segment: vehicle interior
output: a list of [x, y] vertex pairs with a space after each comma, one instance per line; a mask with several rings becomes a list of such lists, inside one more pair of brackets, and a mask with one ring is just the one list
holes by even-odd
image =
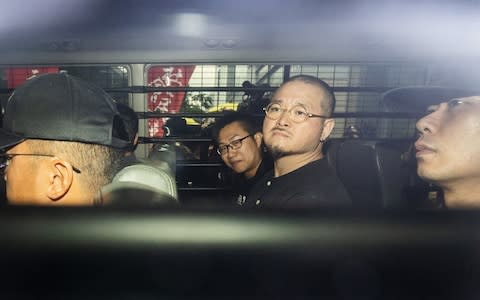
[[[440, 190], [418, 178], [412, 144], [416, 137], [415, 124], [429, 106], [445, 99], [455, 89], [478, 90], [480, 41], [477, 33], [480, 2], [472, 0], [450, 1], [277, 1], [235, 1], [213, 0], [196, 1], [110, 0], [20, 0], [4, 2], [4, 15], [0, 23], [0, 100], [3, 108], [14, 89], [35, 74], [66, 72], [100, 86], [117, 101], [133, 108], [139, 117], [139, 144], [135, 156], [169, 168], [177, 188], [169, 193], [178, 199], [178, 208], [68, 208], [9, 207], [4, 197], [0, 219], [1, 296], [5, 299], [81, 298], [94, 299], [222, 298], [313, 299], [476, 299], [479, 294], [478, 219], [475, 212], [443, 212]], [[243, 110], [264, 118], [263, 108], [276, 88], [289, 77], [301, 74], [313, 75], [330, 84], [337, 99], [334, 115], [336, 125], [323, 154], [347, 189], [353, 203], [354, 211], [237, 211], [230, 200], [232, 174], [216, 152], [211, 135], [211, 124], [230, 110]], [[445, 89], [440, 94], [402, 93], [398, 88], [427, 86]], [[123, 198], [141, 197], [134, 191], [119, 191]]]

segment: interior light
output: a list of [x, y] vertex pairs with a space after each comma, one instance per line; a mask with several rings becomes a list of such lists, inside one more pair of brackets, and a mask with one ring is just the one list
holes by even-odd
[[227, 39], [222, 41], [222, 47], [227, 49], [231, 49], [237, 46], [238, 42], [236, 40], [232, 39]]
[[218, 47], [219, 43], [220, 42], [216, 39], [207, 39], [203, 41], [205, 42], [204, 43], [207, 48], [214, 48]]
[[176, 30], [178, 34], [182, 36], [193, 37], [200, 37], [204, 35], [206, 31], [207, 23], [207, 19], [205, 15], [196, 13], [184, 13], [180, 14], [176, 14], [174, 24]]

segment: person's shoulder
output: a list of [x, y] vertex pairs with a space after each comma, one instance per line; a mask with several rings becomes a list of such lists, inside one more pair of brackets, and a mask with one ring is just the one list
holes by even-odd
[[335, 175], [333, 171], [328, 164], [325, 159], [318, 160], [312, 161], [284, 175], [277, 177], [277, 180], [287, 183], [291, 183], [303, 185], [308, 185], [317, 183]]
[[262, 174], [258, 177], [254, 185], [254, 187], [257, 186], [261, 186], [265, 185], [266, 182], [270, 180], [274, 177], [274, 170], [272, 169], [268, 169], [270, 170], [267, 170]]
[[274, 163], [270, 155], [265, 155], [263, 158], [261, 163], [259, 167], [255, 176], [255, 177], [259, 178], [270, 171], [273, 170], [274, 166]]
[[297, 185], [298, 189], [293, 198], [296, 205], [303, 206], [344, 206], [349, 207], [352, 203], [345, 187], [339, 178], [335, 174], [329, 165], [326, 159], [321, 159], [312, 162], [302, 167], [300, 171], [298, 177], [294, 179]]
[[325, 158], [318, 159], [311, 162], [307, 164], [302, 167], [305, 170], [318, 172], [327, 173], [333, 173], [333, 170], [328, 162], [327, 158], [323, 157]]
[[290, 198], [285, 200], [284, 205], [287, 207], [295, 207], [304, 208], [308, 207], [315, 208], [342, 207], [348, 208], [352, 206], [352, 202], [345, 188], [342, 183], [334, 178], [324, 178], [322, 179], [318, 178], [317, 180], [307, 180], [303, 185], [299, 185], [298, 188]]
[[247, 197], [247, 201], [249, 199], [257, 198], [261, 195], [264, 194], [268, 187], [267, 183], [273, 178], [274, 174], [274, 173], [273, 169], [271, 169], [266, 172], [255, 181], [250, 190]]

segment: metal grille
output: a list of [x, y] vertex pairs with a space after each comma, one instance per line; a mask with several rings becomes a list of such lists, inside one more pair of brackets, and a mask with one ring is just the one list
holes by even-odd
[[[0, 88], [5, 92], [2, 92], [0, 97], [3, 99], [9, 98], [10, 90], [22, 83], [27, 78], [40, 74], [50, 72], [66, 72], [69, 74], [79, 77], [96, 85], [106, 90], [118, 88], [128, 88], [130, 73], [128, 65], [98, 65], [92, 66], [88, 65], [78, 66], [51, 66], [25, 65], [23, 66], [0, 67], [0, 73], [2, 76], [0, 83]], [[128, 93], [111, 92], [113, 98], [122, 103], [128, 103]]]
[[[337, 100], [335, 112], [337, 124], [332, 137], [341, 139], [352, 126], [358, 127], [368, 138], [404, 138], [411, 137], [414, 133], [414, 119], [384, 119], [359, 117], [343, 117], [347, 112], [351, 115], [357, 113], [382, 112], [382, 93], [390, 89], [403, 86], [423, 85], [427, 84], [428, 74], [428, 65], [416, 65], [398, 63], [352, 64], [338, 63], [340, 64], [255, 64], [195, 65], [195, 69], [188, 83], [188, 90], [186, 94], [183, 107], [196, 107], [196, 110], [180, 110], [179, 115], [193, 111], [203, 113], [219, 112], [225, 109], [233, 109], [243, 101], [244, 93], [241, 89], [243, 82], [248, 81], [257, 86], [264, 87], [270, 91], [281, 84], [285, 78], [301, 74], [305, 74], [315, 76], [325, 81], [334, 89]], [[201, 116], [197, 118], [195, 122], [202, 123]]]
[[[331, 138], [351, 138], [353, 126], [363, 137], [385, 139], [402, 139], [414, 137], [416, 119], [408, 118], [389, 117], [384, 111], [382, 104], [382, 93], [396, 87], [428, 84], [429, 66], [420, 64], [386, 63], [364, 64], [328, 63], [320, 64], [204, 64], [183, 66], [175, 65], [153, 65], [145, 66], [146, 75], [151, 68], [159, 70], [166, 76], [153, 85], [149, 80], [156, 80], [147, 76], [143, 79], [143, 86], [129, 86], [129, 82], [139, 82], [139, 80], [132, 80], [129, 65], [89, 66], [58, 66], [59, 70], [85, 79], [107, 90], [117, 101], [128, 103], [132, 100], [141, 119], [151, 120], [160, 118], [165, 121], [173, 116], [186, 120], [185, 125], [188, 129], [169, 136], [144, 137], [140, 140], [145, 143], [161, 143], [174, 142], [182, 146], [177, 149], [188, 147], [188, 151], [176, 152], [177, 185], [180, 190], [193, 191], [228, 189], [229, 179], [225, 177], [225, 168], [218, 157], [213, 154], [210, 137], [207, 130], [202, 129], [210, 122], [223, 115], [223, 109], [236, 109], [245, 99], [244, 81], [248, 81], [261, 89], [254, 91], [268, 98], [273, 90], [287, 78], [301, 74], [313, 75], [327, 82], [334, 90], [337, 101], [334, 116], [337, 123]], [[138, 102], [149, 103], [155, 93], [165, 95], [182, 103], [176, 103], [178, 109], [173, 109], [168, 102], [165, 110], [150, 109], [148, 105], [143, 105], [144, 109], [138, 109]], [[8, 87], [8, 79], [4, 76], [0, 87], [3, 91], [2, 96], [5, 100], [12, 89]], [[183, 85], [171, 86], [171, 79], [178, 80], [183, 76]], [[37, 66], [14, 67], [29, 70]], [[171, 72], [176, 72], [182, 76], [171, 77]], [[151, 122], [140, 122], [146, 127], [150, 126]], [[9, 67], [0, 70], [4, 74]], [[263, 113], [259, 111], [259, 117], [263, 117]], [[142, 132], [151, 132], [148, 128]]]
[[[360, 113], [382, 112], [381, 94], [392, 88], [404, 86], [423, 85], [428, 84], [429, 66], [425, 64], [385, 63], [363, 64], [329, 63], [325, 64], [206, 64], [183, 66], [183, 74], [190, 72], [188, 81], [183, 90], [175, 91], [169, 93], [183, 93], [181, 108], [177, 111], [162, 111], [167, 114], [175, 113], [180, 117], [193, 113], [198, 114], [193, 118], [187, 118], [187, 124], [200, 126], [203, 122], [211, 122], [213, 118], [206, 118], [208, 114], [219, 113], [226, 109], [235, 109], [245, 99], [242, 84], [246, 81], [266, 90], [265, 97], [269, 97], [270, 93], [283, 82], [285, 78], [301, 74], [313, 75], [325, 81], [334, 89], [337, 100], [335, 112], [336, 124], [332, 138], [343, 138], [354, 125], [368, 138], [408, 138], [414, 135], [414, 119], [362, 117]], [[53, 67], [94, 83], [110, 92], [117, 101], [128, 103], [129, 93], [144, 92], [129, 88], [130, 74], [128, 65], [114, 65], [98, 66], [80, 65], [82, 66], [61, 66]], [[38, 68], [49, 68], [53, 66], [17, 66], [0, 68], [3, 75], [0, 88], [7, 91], [12, 79], [7, 76], [7, 71], [13, 69], [27, 73]], [[160, 66], [166, 69], [174, 67], [170, 65], [151, 65], [150, 68]], [[4, 102], [9, 94], [4, 92], [1, 96]], [[186, 130], [189, 134], [193, 132], [201, 135], [198, 130]], [[152, 118], [156, 116], [145, 115], [141, 117]], [[155, 114], [159, 111], [150, 111]]]

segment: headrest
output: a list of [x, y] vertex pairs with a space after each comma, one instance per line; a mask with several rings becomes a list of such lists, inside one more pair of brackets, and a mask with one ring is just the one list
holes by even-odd
[[446, 102], [454, 98], [467, 97], [469, 96], [480, 95], [480, 91], [469, 90], [451, 87], [431, 86], [413, 86], [409, 87], [405, 87], [392, 89], [383, 94], [382, 102], [387, 112], [400, 112], [423, 113], [426, 111], [429, 106], [438, 104], [442, 102]]
[[145, 164], [136, 164], [123, 168], [114, 178], [112, 183], [102, 188], [100, 200], [104, 204], [118, 206], [174, 206], [178, 205], [176, 184], [174, 178], [167, 172], [158, 168]]

